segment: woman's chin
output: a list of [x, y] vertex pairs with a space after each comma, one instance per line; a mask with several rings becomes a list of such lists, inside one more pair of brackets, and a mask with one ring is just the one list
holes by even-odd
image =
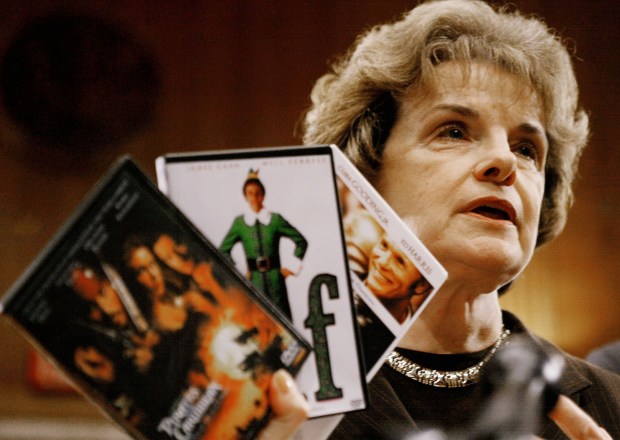
[[493, 291], [515, 278], [525, 267], [529, 259], [523, 258], [522, 252], [510, 252], [500, 251], [496, 248], [491, 249], [480, 249], [479, 252], [471, 253], [461, 253], [440, 261], [444, 266], [447, 271], [450, 278], [465, 281], [470, 286], [478, 286], [477, 291], [486, 293]]

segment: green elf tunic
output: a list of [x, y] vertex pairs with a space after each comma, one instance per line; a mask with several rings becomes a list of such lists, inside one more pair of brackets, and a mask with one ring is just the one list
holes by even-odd
[[230, 229], [224, 238], [219, 248], [222, 252], [230, 257], [232, 249], [236, 243], [241, 242], [246, 256], [251, 281], [260, 291], [264, 293], [291, 319], [291, 312], [284, 278], [281, 273], [279, 250], [280, 239], [285, 236], [295, 243], [294, 255], [297, 260], [297, 267], [287, 268], [296, 274], [301, 266], [301, 262], [306, 252], [308, 243], [301, 233], [279, 214], [270, 212], [263, 208], [259, 213], [248, 212], [235, 218]]

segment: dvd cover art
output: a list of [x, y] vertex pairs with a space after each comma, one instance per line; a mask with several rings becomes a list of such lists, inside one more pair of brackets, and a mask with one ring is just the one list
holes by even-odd
[[240, 272], [284, 312], [315, 349], [298, 375], [298, 384], [311, 405], [311, 418], [365, 408], [366, 387], [353, 306], [338, 196], [330, 147], [323, 146], [309, 148], [289, 147], [167, 155], [158, 159], [158, 184], [200, 230], [215, 243], [224, 254], [229, 256]]
[[446, 271], [365, 178], [336, 146], [333, 146], [343, 217], [343, 225], [355, 302], [357, 320], [361, 335], [367, 381], [371, 380], [383, 363], [385, 358], [430, 301], [447, 277]]
[[154, 439], [252, 439], [267, 422], [270, 414], [267, 391], [273, 372], [282, 367], [296, 374], [309, 353], [309, 346], [270, 304], [264, 301], [219, 253], [157, 189], [129, 158], [125, 158], [104, 179], [58, 236], [3, 299], [3, 309], [54, 361], [81, 390], [135, 437]]
[[[235, 245], [240, 244], [245, 258], [240, 261], [246, 263], [245, 270], [247, 278], [262, 292], [290, 319], [292, 318], [285, 279], [290, 276], [296, 276], [299, 272], [308, 246], [308, 242], [302, 233], [279, 212], [270, 212], [264, 205], [266, 190], [259, 176], [259, 170], [250, 168], [242, 186], [242, 191], [247, 204], [242, 214], [235, 216], [229, 228], [219, 246], [219, 250], [230, 258]], [[294, 247], [290, 256], [291, 261], [283, 266], [286, 256], [280, 257], [280, 244], [285, 237], [291, 241]]]

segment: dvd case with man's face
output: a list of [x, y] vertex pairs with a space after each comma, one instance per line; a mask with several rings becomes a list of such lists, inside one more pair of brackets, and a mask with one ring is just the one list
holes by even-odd
[[282, 367], [296, 376], [312, 349], [304, 338], [272, 303], [266, 300], [157, 188], [147, 175], [128, 157], [124, 157], [106, 174], [56, 236], [2, 299], [2, 312], [91, 400], [135, 438], [173, 440], [189, 439], [254, 438], [270, 419], [269, 386], [273, 373]]
[[345, 238], [355, 302], [357, 320], [361, 335], [367, 382], [371, 380], [383, 364], [385, 359], [424, 310], [447, 278], [447, 272], [426, 247], [361, 173], [336, 146], [332, 146], [341, 201]]

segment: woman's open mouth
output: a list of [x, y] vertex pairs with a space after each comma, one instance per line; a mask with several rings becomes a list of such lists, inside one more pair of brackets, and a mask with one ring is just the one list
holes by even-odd
[[497, 221], [509, 222], [512, 224], [516, 224], [516, 212], [511, 203], [505, 200], [496, 198], [488, 198], [478, 199], [471, 203], [464, 212], [486, 219]]

